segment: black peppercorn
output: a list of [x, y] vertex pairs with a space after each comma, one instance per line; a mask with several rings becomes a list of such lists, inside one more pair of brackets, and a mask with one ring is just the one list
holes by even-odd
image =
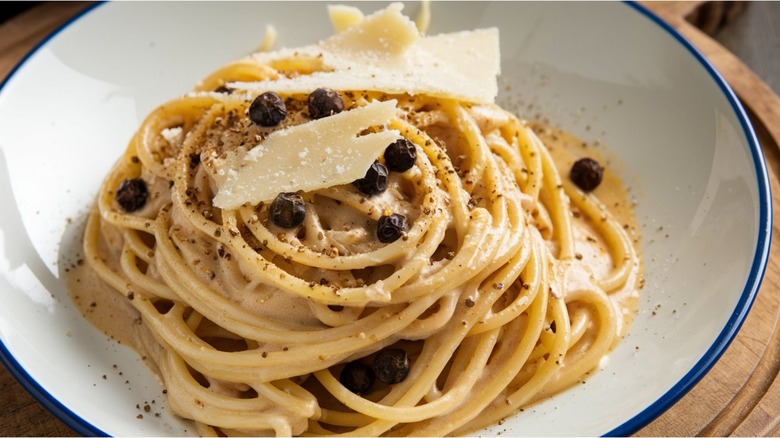
[[574, 163], [570, 171], [570, 179], [581, 189], [585, 191], [590, 191], [595, 189], [602, 181], [604, 169], [595, 159], [585, 157], [578, 160]]
[[380, 218], [378, 222], [377, 235], [378, 240], [383, 243], [392, 243], [401, 237], [409, 228], [407, 220], [403, 215], [394, 213], [390, 215], [385, 215]]
[[402, 382], [408, 375], [410, 368], [409, 359], [405, 350], [396, 348], [383, 350], [375, 356], [373, 367], [377, 378], [381, 381], [388, 384], [396, 384]]
[[304, 220], [306, 212], [305, 204], [303, 198], [297, 193], [279, 193], [272, 203], [270, 209], [270, 214], [272, 222], [276, 225], [283, 228], [294, 228], [300, 225]]
[[344, 110], [344, 100], [338, 92], [327, 88], [319, 88], [308, 96], [308, 106], [309, 114], [312, 119], [318, 119], [335, 114], [339, 113]]
[[250, 106], [248, 113], [251, 120], [258, 125], [264, 127], [272, 127], [278, 125], [285, 118], [287, 113], [285, 105], [279, 95], [274, 92], [265, 92], [257, 97]]
[[399, 172], [404, 172], [414, 166], [416, 158], [416, 149], [413, 143], [409, 140], [405, 138], [401, 138], [390, 144], [386, 149], [384, 153], [385, 164], [389, 170]]
[[387, 183], [388, 171], [387, 167], [375, 160], [366, 173], [366, 176], [353, 182], [354, 185], [362, 192], [369, 195], [374, 195], [384, 192], [387, 188]]
[[125, 212], [133, 212], [142, 208], [145, 204], [148, 196], [148, 192], [145, 181], [141, 178], [135, 178], [133, 179], [126, 179], [121, 182], [116, 191], [116, 200]]
[[358, 362], [349, 362], [343, 369], [340, 375], [340, 381], [342, 385], [352, 392], [359, 395], [365, 394], [370, 390], [373, 385], [375, 378], [373, 370], [365, 364]]

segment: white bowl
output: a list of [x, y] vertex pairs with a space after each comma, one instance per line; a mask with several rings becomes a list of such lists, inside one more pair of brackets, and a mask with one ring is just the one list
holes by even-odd
[[[432, 3], [431, 33], [498, 26], [501, 32], [502, 66], [500, 103], [524, 117], [539, 114], [586, 140], [602, 142], [637, 202], [636, 215], [641, 225], [646, 281], [633, 327], [602, 370], [581, 384], [482, 433], [518, 435], [628, 435], [642, 427], [688, 391], [710, 368], [734, 337], [749, 309], [764, 273], [771, 231], [770, 195], [764, 160], [750, 124], [736, 97], [713, 67], [681, 36], [635, 3]], [[80, 434], [143, 435], [180, 435], [194, 432], [167, 412], [162, 389], [135, 354], [91, 328], [70, 302], [61, 278], [78, 239], [78, 229], [101, 181], [144, 116], [157, 105], [183, 93], [213, 69], [258, 47], [268, 23], [277, 27], [280, 45], [297, 46], [314, 42], [330, 34], [324, 3], [195, 3], [119, 2], [99, 5], [67, 24], [27, 57], [0, 88], [0, 194], [5, 203], [0, 220], [0, 356], [7, 367], [38, 400]], [[135, 419], [146, 402], [159, 414]], [[374, 11], [383, 5], [360, 3], [363, 11]], [[414, 14], [418, 5], [411, 4], [406, 13]]]

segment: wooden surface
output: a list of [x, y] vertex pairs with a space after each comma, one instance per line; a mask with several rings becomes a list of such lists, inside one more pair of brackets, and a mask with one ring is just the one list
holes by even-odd
[[[767, 270], [756, 301], [740, 332], [721, 359], [696, 387], [665, 413], [636, 434], [639, 436], [779, 436], [780, 431], [780, 261], [777, 256], [780, 243], [780, 212], [775, 208], [774, 238]], [[739, 20], [745, 9], [765, 8], [773, 13], [766, 22], [778, 26], [778, 8], [759, 3], [753, 4], [675, 2], [671, 3], [651, 3], [647, 5], [696, 45], [725, 77], [747, 108], [756, 127], [768, 163], [775, 207], [780, 197], [780, 101], [770, 87], [735, 55], [725, 49], [709, 35], [731, 31], [736, 41], [748, 31], [757, 31]], [[22, 58], [54, 29], [86, 7], [84, 2], [43, 3], [0, 25], [0, 78], [4, 78]], [[74, 436], [74, 432], [49, 413], [17, 383], [7, 370], [0, 368], [0, 436]], [[756, 38], [741, 42], [744, 51], [757, 65], [778, 58], [780, 43], [777, 39]], [[769, 70], [770, 80], [780, 82], [780, 70]], [[768, 17], [758, 15], [758, 20]]]

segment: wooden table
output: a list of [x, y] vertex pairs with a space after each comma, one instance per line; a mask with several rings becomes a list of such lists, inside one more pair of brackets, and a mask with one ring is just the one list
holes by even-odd
[[[721, 359], [696, 387], [660, 417], [638, 432], [638, 436], [701, 436], [780, 436], [780, 264], [780, 259], [775, 256], [770, 258], [766, 273], [756, 301], [740, 332]], [[771, 249], [772, 254], [778, 255], [780, 228], [780, 213], [776, 208], [780, 193], [780, 101], [765, 81], [778, 85], [780, 81], [780, 69], [763, 62], [775, 60], [780, 52], [780, 41], [776, 37], [780, 20], [780, 6], [767, 3], [748, 4], [748, 9], [761, 9], [748, 14], [730, 2], [717, 3], [683, 2], [679, 3], [652, 3], [647, 5], [687, 37], [714, 63], [734, 89], [748, 109], [754, 122], [768, 162], [775, 208], [774, 237]], [[4, 78], [21, 59], [53, 30], [89, 5], [84, 2], [57, 2], [40, 4], [0, 25], [0, 78]], [[19, 385], [5, 369], [0, 366], [0, 436], [75, 436], [74, 432], [47, 411]], [[760, 78], [737, 57], [707, 35], [725, 26], [721, 34], [730, 34], [732, 39], [721, 42], [739, 48], [737, 55], [746, 54], [754, 64], [764, 67], [764, 81]], [[758, 36], [746, 42], [744, 35], [749, 33]], [[768, 38], [774, 30], [775, 39]], [[755, 27], [758, 21], [764, 27]]]

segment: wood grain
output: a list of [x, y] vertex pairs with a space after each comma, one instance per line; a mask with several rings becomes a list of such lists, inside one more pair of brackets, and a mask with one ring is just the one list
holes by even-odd
[[[755, 303], [738, 335], [719, 361], [698, 385], [667, 411], [638, 432], [636, 436], [780, 436], [780, 261], [776, 255], [780, 252], [780, 243], [775, 237], [765, 276]], [[769, 169], [775, 218], [772, 231], [780, 235], [777, 205], [780, 195], [780, 100], [770, 88], [736, 57], [713, 40], [710, 35], [733, 19], [744, 5], [730, 2], [663, 2], [644, 4], [688, 39], [714, 64], [744, 103], [753, 122], [764, 151]], [[23, 57], [52, 31], [88, 6], [86, 2], [57, 2], [42, 4], [0, 26], [0, 78], [4, 78]], [[7, 370], [0, 368], [0, 436], [75, 436], [74, 432], [47, 411], [17, 383]]]

